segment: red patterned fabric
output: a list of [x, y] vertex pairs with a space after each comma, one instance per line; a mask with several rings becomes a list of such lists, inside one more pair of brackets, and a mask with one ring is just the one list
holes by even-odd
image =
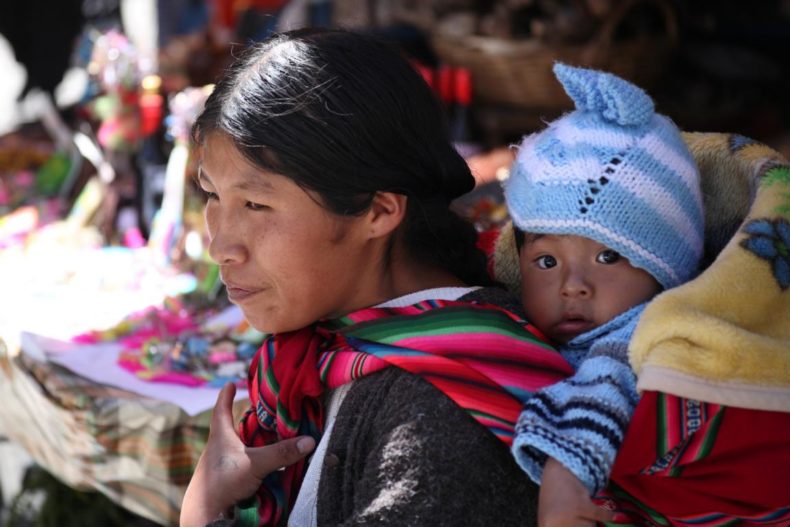
[[[402, 308], [370, 308], [296, 332], [276, 335], [265, 342], [253, 360], [249, 382], [251, 406], [240, 425], [242, 440], [249, 446], [262, 446], [283, 439], [307, 434], [319, 439], [324, 429], [324, 412], [321, 395], [325, 388], [331, 389], [387, 367], [395, 366], [418, 375], [436, 387], [504, 442], [510, 444], [515, 423], [524, 401], [531, 393], [568, 376], [572, 370], [560, 354], [529, 331], [530, 327], [522, 320], [499, 307], [461, 302], [430, 300]], [[257, 494], [258, 525], [285, 525], [303, 479], [307, 465], [301, 462], [268, 476]]]
[[638, 405], [613, 469], [610, 485], [603, 501], [621, 513], [616, 523], [634, 525], [713, 526], [779, 525], [788, 526], [790, 519], [790, 414], [722, 406], [654, 392], [645, 392]]

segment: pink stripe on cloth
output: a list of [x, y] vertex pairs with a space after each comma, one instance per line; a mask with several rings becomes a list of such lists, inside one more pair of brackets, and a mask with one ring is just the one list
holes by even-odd
[[[424, 336], [406, 338], [399, 340], [398, 345], [406, 348], [428, 350], [437, 355], [456, 355], [461, 353], [485, 351], [485, 358], [505, 360], [512, 359], [523, 361], [526, 354], [530, 357], [530, 363], [535, 365], [567, 370], [570, 375], [572, 372], [566, 362], [556, 350], [528, 340], [521, 341], [518, 350], [514, 349], [514, 341], [512, 336], [505, 335], [474, 333], [454, 333], [441, 336], [438, 340], [435, 336]], [[451, 348], [446, 344], [452, 344]]]

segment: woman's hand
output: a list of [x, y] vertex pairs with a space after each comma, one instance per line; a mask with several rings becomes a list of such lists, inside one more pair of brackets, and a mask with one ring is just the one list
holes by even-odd
[[180, 522], [181, 527], [203, 527], [238, 502], [254, 494], [268, 474], [280, 468], [297, 462], [315, 448], [315, 441], [309, 437], [299, 437], [282, 441], [272, 445], [256, 448], [246, 447], [238, 436], [232, 413], [235, 386], [230, 382], [224, 386], [219, 395], [213, 411], [208, 440], [185, 494], [181, 509]]
[[614, 520], [614, 513], [601, 508], [592, 503], [587, 490], [583, 483], [571, 472], [555, 459], [549, 458], [544, 468], [540, 487], [538, 509], [538, 527], [594, 527], [597, 522], [610, 522]]

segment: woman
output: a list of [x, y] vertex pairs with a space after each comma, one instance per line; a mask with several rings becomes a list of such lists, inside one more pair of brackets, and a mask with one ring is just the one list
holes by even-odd
[[[218, 262], [230, 297], [257, 329], [271, 334], [252, 362], [249, 390], [252, 405], [240, 423], [241, 440], [230, 429], [231, 388], [221, 392], [208, 443], [182, 505], [182, 526], [203, 525], [219, 518], [235, 505], [234, 525], [521, 525], [534, 517], [535, 489], [508, 454], [513, 426], [524, 399], [536, 389], [566, 376], [571, 370], [559, 355], [528, 332], [522, 320], [505, 309], [511, 300], [488, 285], [484, 255], [475, 249], [476, 232], [448, 209], [451, 200], [472, 189], [474, 181], [464, 161], [447, 141], [441, 110], [428, 87], [404, 59], [376, 40], [343, 31], [307, 30], [282, 34], [248, 51], [217, 85], [195, 127], [194, 136], [202, 151], [199, 185], [207, 194], [206, 214], [212, 258]], [[316, 452], [308, 463], [301, 459], [313, 446], [317, 440]], [[281, 471], [275, 470], [280, 461], [296, 461]]]

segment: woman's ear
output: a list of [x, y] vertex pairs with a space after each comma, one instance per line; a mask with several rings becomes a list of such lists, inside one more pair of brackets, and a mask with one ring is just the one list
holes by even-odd
[[406, 195], [390, 192], [377, 192], [372, 201], [368, 214], [371, 238], [376, 238], [385, 236], [395, 231], [403, 221], [406, 214], [407, 202], [408, 199]]

